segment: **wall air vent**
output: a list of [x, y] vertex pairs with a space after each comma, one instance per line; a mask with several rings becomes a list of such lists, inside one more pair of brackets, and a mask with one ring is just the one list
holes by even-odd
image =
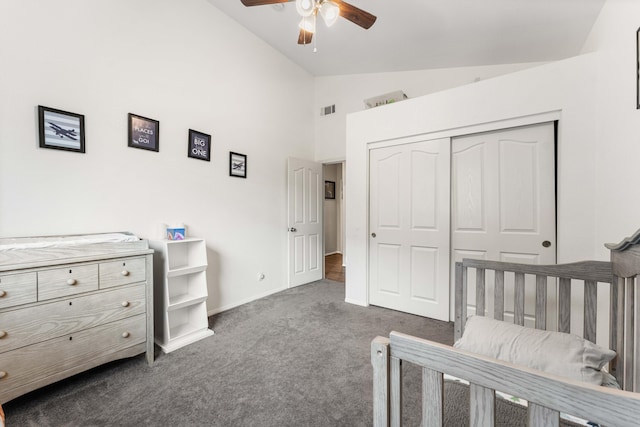
[[332, 105], [323, 107], [321, 107], [320, 115], [323, 116], [333, 114], [335, 113], [335, 104]]

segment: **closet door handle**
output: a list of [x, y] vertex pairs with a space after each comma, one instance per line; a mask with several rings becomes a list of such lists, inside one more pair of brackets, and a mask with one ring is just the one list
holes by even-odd
[[376, 238], [377, 234], [376, 236], [376, 233], [371, 233], [371, 237], [374, 238]]
[[542, 242], [542, 246], [546, 248], [550, 247], [551, 246], [551, 242], [547, 240], [546, 240]]

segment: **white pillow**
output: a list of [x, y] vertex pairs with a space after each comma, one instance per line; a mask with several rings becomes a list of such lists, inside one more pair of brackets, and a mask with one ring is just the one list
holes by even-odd
[[533, 329], [481, 316], [470, 316], [467, 320], [462, 338], [455, 343], [454, 347], [464, 350], [540, 370], [557, 375], [601, 386], [603, 382], [603, 373], [599, 370], [617, 354], [613, 351], [603, 348], [578, 336], [571, 334]]

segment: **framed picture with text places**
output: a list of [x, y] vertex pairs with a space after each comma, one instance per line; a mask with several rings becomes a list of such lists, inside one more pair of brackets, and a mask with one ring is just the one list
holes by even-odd
[[189, 128], [188, 151], [188, 157], [209, 161], [210, 161], [211, 143], [211, 135], [190, 129]]
[[84, 115], [64, 111], [42, 106], [38, 106], [39, 130], [39, 146], [42, 148], [47, 148], [85, 153], [85, 144]]
[[230, 153], [230, 159], [229, 170], [230, 176], [243, 178], [247, 177], [247, 155], [231, 152]]
[[158, 152], [159, 150], [159, 121], [129, 113], [128, 116], [128, 146]]

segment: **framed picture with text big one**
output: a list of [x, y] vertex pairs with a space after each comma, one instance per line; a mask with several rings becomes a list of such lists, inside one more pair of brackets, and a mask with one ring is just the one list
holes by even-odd
[[199, 159], [207, 161], [210, 161], [211, 149], [211, 135], [207, 134], [191, 129], [189, 129], [188, 152], [188, 157]]
[[129, 113], [128, 116], [128, 146], [157, 152], [159, 151], [159, 121]]

